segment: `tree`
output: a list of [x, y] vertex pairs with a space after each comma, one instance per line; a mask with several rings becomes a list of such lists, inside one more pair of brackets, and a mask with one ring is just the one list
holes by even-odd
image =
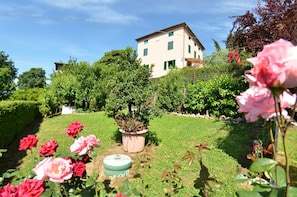
[[76, 98], [77, 98], [77, 92], [79, 85], [77, 79], [73, 74], [66, 72], [56, 72], [58, 73], [53, 73], [51, 76], [51, 83], [50, 88], [51, 90], [57, 98], [57, 100], [60, 104], [64, 104], [70, 106], [72, 106], [78, 102]]
[[141, 65], [141, 61], [137, 57], [137, 53], [132, 47], [127, 47], [123, 50], [117, 50], [106, 53], [99, 61], [105, 68], [102, 70], [104, 78], [102, 79], [106, 86], [107, 90], [107, 96], [105, 108], [109, 116], [114, 117], [117, 123], [122, 129], [125, 127], [124, 131], [137, 131], [139, 127], [143, 128], [148, 126], [151, 119], [158, 115], [157, 111], [152, 103], [152, 99], [153, 89], [150, 78], [151, 77], [152, 69]]
[[216, 49], [216, 51], [212, 54], [206, 57], [205, 57], [203, 61], [205, 65], [209, 65], [212, 66], [225, 64], [228, 56], [228, 51], [226, 49], [222, 50], [219, 44], [216, 40], [213, 39], [214, 45]]
[[260, 1], [257, 7], [251, 11], [247, 11], [244, 15], [235, 17], [235, 21], [233, 22], [233, 26], [227, 39], [227, 47], [235, 49], [246, 50], [249, 52], [255, 53], [261, 50], [264, 45], [271, 43], [281, 38], [291, 41], [295, 46], [297, 43], [297, 0], [262, 0], [262, 4]]
[[31, 68], [29, 71], [25, 72], [22, 73], [18, 78], [18, 88], [21, 89], [39, 88], [44, 88], [46, 85], [46, 81], [45, 72], [46, 71], [41, 68]]
[[94, 68], [90, 66], [88, 62], [77, 62], [77, 60], [75, 60], [71, 59], [68, 63], [69, 66], [65, 67], [66, 69], [65, 71], [70, 73], [74, 75], [76, 78], [78, 85], [76, 92], [76, 101], [78, 105], [85, 109], [89, 109], [90, 104], [92, 100], [96, 98], [96, 94], [95, 84], [98, 83], [98, 79]]
[[8, 60], [9, 56], [7, 55], [2, 51], [0, 53], [0, 100], [3, 100], [9, 98], [9, 97], [15, 89], [16, 85], [15, 86], [14, 79], [15, 79], [17, 74], [17, 70], [14, 66], [14, 62], [13, 62], [10, 60]]

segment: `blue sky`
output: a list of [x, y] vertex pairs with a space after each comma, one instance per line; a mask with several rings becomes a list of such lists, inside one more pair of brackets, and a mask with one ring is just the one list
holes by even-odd
[[205, 55], [211, 55], [215, 50], [212, 39], [218, 40], [222, 48], [225, 48], [224, 41], [228, 34], [234, 20], [229, 17], [232, 16], [243, 15], [245, 11], [250, 10], [257, 6], [257, 0], [247, 0], [243, 1], [233, 0], [1, 0], [0, 13], [0, 51], [4, 51], [14, 63], [20, 74], [33, 68], [43, 68], [46, 72], [47, 77], [53, 72], [55, 67], [54, 62], [68, 62], [69, 58], [74, 58], [80, 61], [86, 61], [92, 64], [103, 56], [104, 53], [115, 49], [124, 49], [127, 45], [136, 49], [137, 45], [135, 39], [161, 29], [184, 22], [186, 22], [204, 46], [206, 48]]

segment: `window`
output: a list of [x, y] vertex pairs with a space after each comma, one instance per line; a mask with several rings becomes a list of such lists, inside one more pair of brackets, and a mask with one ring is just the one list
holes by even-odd
[[147, 56], [148, 54], [148, 48], [145, 48], [143, 51], [143, 56]]
[[168, 68], [175, 68], [175, 60], [171, 60], [169, 61], [168, 62]]
[[192, 46], [188, 45], [188, 53], [191, 53], [191, 47]]
[[171, 42], [168, 42], [168, 50], [172, 50], [173, 48], [173, 41], [169, 41]]
[[174, 32], [169, 32], [168, 35], [169, 37], [174, 35]]
[[171, 60], [169, 61], [165, 61], [164, 64], [164, 70], [167, 70], [167, 68], [170, 69], [171, 68], [175, 68], [176, 67], [176, 63], [175, 60]]
[[194, 51], [194, 58], [196, 58], [197, 54], [196, 55], [196, 51]]
[[144, 40], [144, 44], [147, 44], [148, 42], [148, 40]]
[[200, 55], [198, 55], [198, 59], [200, 59]]
[[191, 38], [192, 37], [188, 36], [188, 39], [191, 40]]

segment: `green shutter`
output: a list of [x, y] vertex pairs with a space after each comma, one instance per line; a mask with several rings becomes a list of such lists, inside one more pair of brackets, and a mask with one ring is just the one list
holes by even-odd
[[172, 63], [173, 68], [175, 68], [175, 60], [173, 60]]
[[164, 70], [168, 69], [167, 68], [166, 62], [167, 63], [165, 60], [164, 65]]

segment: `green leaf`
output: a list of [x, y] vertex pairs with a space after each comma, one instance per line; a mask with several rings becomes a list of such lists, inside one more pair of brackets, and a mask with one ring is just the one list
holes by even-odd
[[290, 186], [289, 189], [288, 197], [296, 197], [297, 195], [297, 188], [295, 187]]
[[47, 197], [52, 196], [52, 193], [51, 189], [47, 189], [42, 193], [41, 197]]
[[237, 193], [236, 191], [236, 195], [239, 197], [263, 197], [260, 193], [253, 191], [238, 191]]
[[251, 164], [250, 169], [250, 171], [255, 172], [264, 172], [269, 170], [275, 166], [276, 164], [277, 166], [277, 161], [273, 160], [274, 159], [265, 158], [261, 158], [256, 160]]
[[[278, 165], [269, 170], [269, 172], [273, 181], [277, 184], [277, 187], [285, 187], [287, 186], [286, 181], [286, 174], [285, 169]], [[277, 175], [276, 177], [276, 173], [277, 171]], [[276, 179], [277, 177], [277, 181]]]
[[90, 178], [88, 179], [87, 179], [86, 183], [86, 187], [89, 187], [94, 185], [94, 179]]
[[248, 177], [240, 173], [238, 174], [234, 177], [234, 181], [237, 183], [242, 183], [247, 181], [248, 179]]

